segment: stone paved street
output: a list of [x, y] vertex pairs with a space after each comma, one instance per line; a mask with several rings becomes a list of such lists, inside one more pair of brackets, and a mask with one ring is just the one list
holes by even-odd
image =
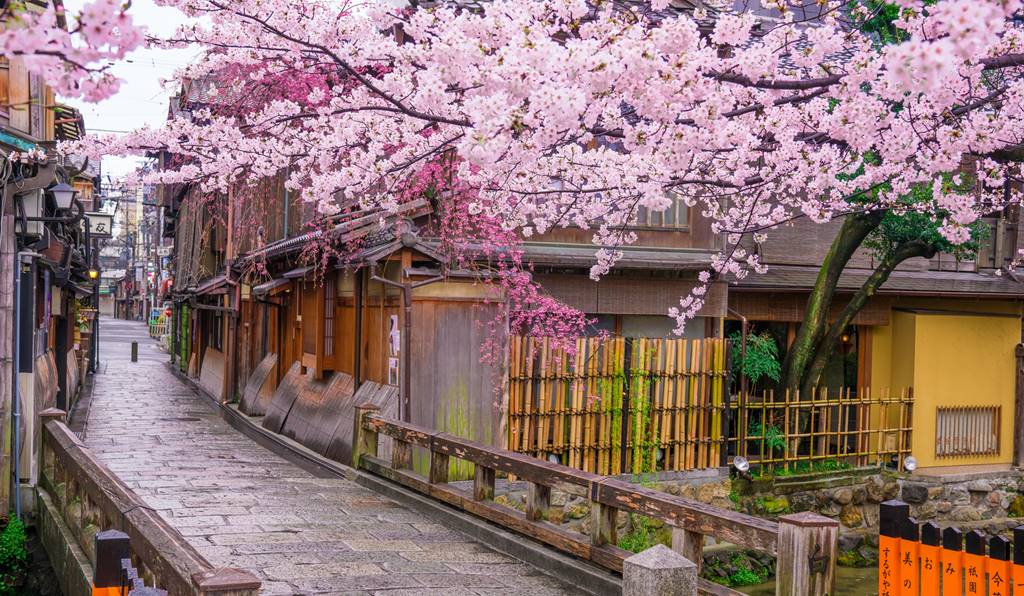
[[[264, 594], [307, 593], [457, 595], [567, 594], [576, 592], [535, 569], [473, 541], [346, 479], [318, 479], [238, 433], [220, 418], [211, 404], [174, 376], [166, 367], [167, 356], [147, 337], [144, 324], [106, 319], [101, 322], [101, 373], [97, 377], [84, 439], [89, 448], [198, 548], [214, 565], [240, 567], [256, 573], [264, 582]], [[139, 339], [140, 362], [130, 363], [130, 340]]]

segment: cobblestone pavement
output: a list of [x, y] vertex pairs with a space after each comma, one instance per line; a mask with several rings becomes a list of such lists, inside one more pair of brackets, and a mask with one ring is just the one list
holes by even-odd
[[[167, 370], [167, 357], [146, 334], [144, 324], [106, 319], [101, 322], [100, 367], [85, 431], [85, 443], [94, 453], [187, 538], [213, 565], [246, 568], [262, 578], [265, 594], [304, 594], [308, 593], [458, 595], [570, 594], [578, 592], [537, 570], [427, 519], [347, 479], [318, 479], [250, 440], [221, 419], [211, 404]], [[130, 363], [130, 341], [138, 338], [140, 357], [138, 363]]]

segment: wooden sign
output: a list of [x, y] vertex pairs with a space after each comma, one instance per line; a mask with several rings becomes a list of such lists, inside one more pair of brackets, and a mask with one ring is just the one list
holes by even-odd
[[101, 212], [89, 212], [85, 214], [87, 216], [88, 228], [91, 238], [111, 238], [113, 230], [113, 215]]

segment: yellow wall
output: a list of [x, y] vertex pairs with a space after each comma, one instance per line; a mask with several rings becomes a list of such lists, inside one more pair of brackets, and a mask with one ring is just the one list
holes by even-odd
[[[940, 309], [933, 302], [930, 309], [919, 309], [913, 312], [893, 311], [890, 325], [875, 327], [871, 329], [871, 387], [880, 389], [889, 387], [895, 391], [913, 386], [915, 401], [914, 406], [912, 452], [921, 467], [1011, 463], [1015, 380], [1014, 348], [1021, 341], [1021, 320], [1019, 316], [1005, 316], [1020, 308], [1014, 303], [993, 303], [986, 309], [990, 314], [978, 313], [973, 302], [969, 313]], [[1002, 406], [1002, 417], [1000, 454], [991, 456], [935, 458], [935, 420], [937, 406]]]

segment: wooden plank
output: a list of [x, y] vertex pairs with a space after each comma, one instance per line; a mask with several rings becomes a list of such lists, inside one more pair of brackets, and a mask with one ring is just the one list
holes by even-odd
[[364, 428], [417, 446], [428, 448], [431, 446], [431, 438], [436, 434], [434, 430], [412, 424], [400, 422], [384, 418], [378, 415], [367, 415], [364, 419]]

